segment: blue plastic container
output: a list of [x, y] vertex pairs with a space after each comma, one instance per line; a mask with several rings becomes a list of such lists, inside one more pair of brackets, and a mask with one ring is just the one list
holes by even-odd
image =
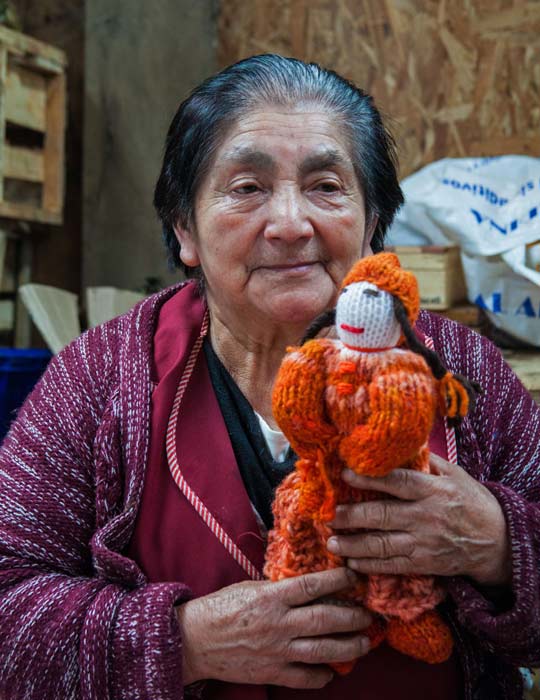
[[22, 404], [44, 371], [52, 355], [50, 351], [39, 349], [22, 349], [0, 348], [0, 442], [2, 441], [17, 410]]

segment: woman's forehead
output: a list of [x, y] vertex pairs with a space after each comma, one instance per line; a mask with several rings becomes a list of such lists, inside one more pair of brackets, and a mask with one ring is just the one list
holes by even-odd
[[[233, 167], [237, 166], [251, 168], [273, 174], [277, 172], [279, 166], [277, 154], [270, 148], [265, 148], [265, 144], [238, 145], [225, 151], [220, 158], [221, 164], [226, 167], [229, 165]], [[352, 161], [343, 150], [321, 143], [314, 143], [311, 148], [304, 149], [297, 162], [297, 168], [301, 176], [306, 175], [311, 172], [336, 168], [341, 168], [352, 171]]]
[[349, 140], [340, 120], [336, 119], [336, 115], [320, 109], [301, 107], [296, 108], [272, 107], [263, 107], [246, 113], [237, 119], [224, 136], [218, 149], [220, 161], [225, 164], [241, 164], [269, 170], [276, 166], [276, 160], [281, 153], [302, 162], [303, 170], [308, 171], [323, 167], [352, 167]]

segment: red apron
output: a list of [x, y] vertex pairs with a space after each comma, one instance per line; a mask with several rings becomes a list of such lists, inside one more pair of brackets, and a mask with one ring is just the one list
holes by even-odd
[[[128, 553], [139, 565], [151, 582], [181, 581], [190, 587], [196, 598], [234, 583], [249, 579], [245, 562], [261, 573], [264, 561], [265, 545], [239, 471], [220, 409], [212, 387], [203, 352], [198, 352], [191, 378], [185, 387], [173, 438], [183, 492], [171, 475], [166, 456], [166, 430], [176, 393], [201, 327], [204, 311], [192, 285], [187, 285], [163, 305], [154, 337], [154, 362], [153, 375], [156, 385], [152, 398], [151, 436], [148, 468], [138, 517]], [[344, 677], [338, 676], [322, 690], [302, 691], [273, 686], [258, 686], [209, 682], [203, 697], [218, 700], [281, 700], [305, 698], [311, 700], [388, 700], [392, 699], [455, 700], [460, 697], [461, 674], [455, 655], [445, 664], [429, 665], [401, 655], [384, 644], [358, 661], [352, 673]], [[430, 437], [430, 450], [448, 459], [445, 424], [439, 419]]]

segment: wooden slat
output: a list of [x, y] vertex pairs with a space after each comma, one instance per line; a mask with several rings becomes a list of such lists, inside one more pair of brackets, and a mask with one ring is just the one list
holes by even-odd
[[531, 392], [540, 392], [540, 351], [506, 351], [503, 353], [506, 361], [512, 368], [519, 377], [526, 388]]
[[4, 149], [5, 120], [6, 106], [6, 96], [5, 92], [6, 86], [7, 56], [7, 52], [4, 47], [0, 47], [0, 202], [3, 198], [3, 193]]
[[5, 112], [5, 120], [21, 126], [44, 132], [46, 128], [46, 104], [47, 92], [46, 88], [47, 80], [41, 75], [16, 65], [9, 65], [7, 70], [5, 95], [6, 99]]
[[49, 65], [52, 64], [64, 68], [67, 64], [67, 60], [65, 52], [38, 40], [34, 38], [9, 29], [0, 25], [0, 43], [7, 47], [11, 53], [15, 53], [21, 56], [26, 56], [27, 60], [32, 60], [32, 56], [38, 57], [38, 63], [41, 59]]
[[30, 69], [46, 75], [56, 74], [60, 74], [65, 71], [65, 67], [56, 62], [38, 55], [28, 54], [20, 55], [11, 53], [10, 58], [13, 63]]
[[66, 89], [65, 75], [61, 74], [49, 80], [47, 95], [47, 128], [44, 147], [44, 171], [43, 208], [49, 211], [58, 213], [62, 212], [64, 189], [64, 170], [63, 166], [64, 160], [65, 127]]
[[427, 247], [415, 246], [399, 246], [393, 247], [389, 246], [387, 250], [393, 250], [399, 258], [402, 266], [406, 268], [432, 270], [430, 271], [446, 270], [455, 268], [460, 270], [461, 264], [459, 254], [459, 249], [455, 247], [431, 246]]
[[53, 224], [60, 224], [62, 220], [61, 212], [55, 212], [47, 211], [42, 208], [34, 207], [30, 205], [4, 201], [0, 203], [0, 217], [14, 218], [29, 221], [36, 221], [40, 223]]
[[16, 179], [31, 182], [43, 182], [44, 178], [44, 157], [43, 152], [38, 150], [19, 147], [10, 146], [6, 144], [4, 147], [4, 167], [3, 171], [4, 177]]
[[443, 315], [448, 318], [462, 324], [474, 328], [481, 326], [481, 320], [480, 309], [478, 306], [471, 304], [463, 304], [461, 305], [457, 305], [451, 308], [444, 310]]

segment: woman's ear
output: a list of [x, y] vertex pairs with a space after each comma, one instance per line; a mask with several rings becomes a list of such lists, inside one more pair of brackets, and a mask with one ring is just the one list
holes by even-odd
[[197, 248], [195, 235], [191, 230], [177, 222], [173, 227], [175, 235], [180, 246], [180, 259], [187, 267], [196, 267], [200, 265], [200, 261]]
[[374, 214], [371, 219], [366, 226], [364, 239], [362, 249], [362, 257], [366, 257], [370, 255], [373, 255], [373, 251], [371, 247], [371, 242], [377, 226], [379, 219], [378, 215]]

